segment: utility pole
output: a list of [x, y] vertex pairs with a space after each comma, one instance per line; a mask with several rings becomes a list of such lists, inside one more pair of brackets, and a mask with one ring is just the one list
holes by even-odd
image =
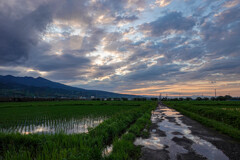
[[159, 101], [161, 101], [162, 97], [161, 92], [159, 96]]
[[217, 94], [216, 92], [216, 88], [215, 90], [215, 99]]

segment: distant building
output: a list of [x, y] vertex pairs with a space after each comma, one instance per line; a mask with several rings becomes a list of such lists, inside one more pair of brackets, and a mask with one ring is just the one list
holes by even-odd
[[88, 98], [80, 96], [79, 99], [82, 100], [86, 100]]

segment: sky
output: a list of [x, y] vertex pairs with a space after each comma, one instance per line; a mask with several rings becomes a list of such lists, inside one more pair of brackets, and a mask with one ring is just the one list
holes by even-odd
[[217, 89], [217, 95], [225, 95], [240, 96], [240, 0], [234, 0], [116, 0], [0, 0], [0, 75], [43, 77], [50, 80], [85, 89], [95, 89], [127, 94], [157, 96], [161, 93], [170, 96], [214, 96], [214, 89]]

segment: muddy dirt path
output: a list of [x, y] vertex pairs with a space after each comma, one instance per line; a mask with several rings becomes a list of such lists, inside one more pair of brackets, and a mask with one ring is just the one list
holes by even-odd
[[159, 104], [156, 110], [152, 112], [152, 118], [151, 116], [152, 125], [150, 129], [150, 137], [146, 139], [140, 138], [136, 139], [135, 145], [142, 145], [142, 160], [169, 160], [167, 159], [176, 160], [201, 160], [205, 159], [216, 160], [226, 160], [231, 159], [236, 160], [240, 160], [240, 143], [233, 140], [227, 136], [219, 134], [219, 133], [203, 126], [197, 122], [181, 114], [175, 110], [167, 107], [161, 104]]

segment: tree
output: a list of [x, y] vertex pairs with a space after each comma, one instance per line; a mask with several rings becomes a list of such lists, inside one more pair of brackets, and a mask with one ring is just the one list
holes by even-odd
[[193, 99], [190, 97], [186, 97], [185, 101], [186, 100], [189, 101]]
[[122, 97], [124, 98], [120, 98], [124, 101], [128, 101], [128, 98]]
[[204, 98], [202, 99], [206, 101], [210, 99], [208, 97], [204, 97]]
[[215, 97], [211, 97], [211, 100], [215, 101], [217, 99]]
[[201, 101], [203, 99], [201, 97], [197, 97], [196, 100]]
[[221, 101], [225, 101], [226, 100], [225, 97], [221, 96], [218, 96], [216, 99], [216, 100]]
[[229, 95], [226, 95], [223, 97], [227, 100], [229, 100], [233, 98]]
[[183, 101], [184, 99], [183, 98], [179, 98], [179, 101]]
[[157, 98], [154, 97], [150, 98], [152, 101], [157, 101], [159, 99]]

